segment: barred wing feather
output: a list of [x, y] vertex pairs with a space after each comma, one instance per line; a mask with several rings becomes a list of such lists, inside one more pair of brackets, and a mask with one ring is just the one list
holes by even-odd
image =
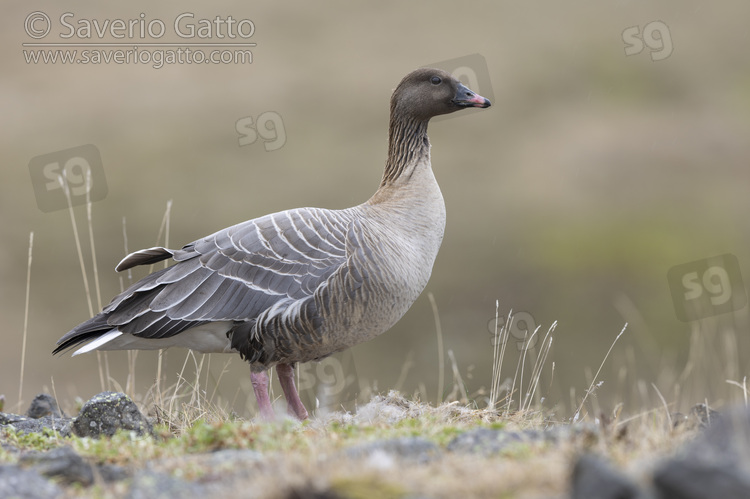
[[118, 271], [137, 265], [154, 263], [171, 257], [178, 263], [147, 276], [116, 297], [99, 314], [75, 328], [60, 339], [56, 352], [99, 337], [114, 330], [144, 338], [168, 338], [193, 327], [216, 321], [254, 322], [260, 314], [282, 301], [291, 303], [311, 296], [347, 259], [346, 245], [348, 228], [352, 220], [351, 210], [338, 211], [310, 208], [302, 208], [272, 214], [230, 227], [187, 245], [179, 250], [152, 248], [131, 254], [118, 265]]

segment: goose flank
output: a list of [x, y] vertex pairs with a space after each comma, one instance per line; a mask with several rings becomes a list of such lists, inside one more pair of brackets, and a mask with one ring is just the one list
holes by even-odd
[[268, 393], [268, 369], [275, 366], [291, 415], [304, 420], [308, 415], [294, 384], [295, 363], [317, 360], [376, 337], [391, 328], [408, 310], [427, 285], [445, 230], [445, 204], [431, 167], [427, 126], [432, 117], [472, 107], [488, 108], [491, 102], [468, 89], [446, 71], [424, 67], [406, 75], [391, 96], [388, 154], [382, 180], [375, 194], [363, 204], [347, 209], [298, 208], [271, 214], [229, 227], [175, 250], [158, 247], [141, 250], [127, 256], [116, 266], [117, 271], [170, 259], [176, 263], [145, 277], [114, 298], [100, 313], [72, 329], [58, 340], [54, 354], [79, 346], [73, 355], [98, 350], [155, 349], [183, 347], [206, 353], [237, 353], [250, 364], [250, 374], [261, 417], [268, 419], [275, 417]]

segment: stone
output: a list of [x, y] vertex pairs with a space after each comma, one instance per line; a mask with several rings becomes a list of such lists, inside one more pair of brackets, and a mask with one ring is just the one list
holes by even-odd
[[572, 472], [572, 486], [571, 499], [627, 499], [643, 497], [636, 483], [626, 476], [617, 471], [601, 458], [590, 454], [583, 454], [577, 461]]
[[31, 465], [36, 472], [49, 478], [57, 478], [67, 484], [79, 483], [86, 486], [91, 485], [94, 480], [94, 476], [91, 465], [87, 462], [70, 447], [64, 446], [45, 452], [30, 452], [23, 454], [19, 460], [20, 465]]
[[50, 394], [38, 394], [32, 401], [26, 413], [26, 416], [34, 419], [38, 419], [46, 416], [50, 416], [58, 418], [62, 417], [56, 400]]
[[147, 471], [143, 471], [136, 474], [128, 492], [125, 497], [128, 499], [147, 499], [172, 498], [179, 497], [180, 499], [203, 498], [208, 495], [204, 487], [199, 484], [188, 482], [171, 476], [166, 474]]
[[63, 496], [63, 490], [55, 484], [49, 481], [33, 470], [26, 470], [16, 465], [0, 465], [0, 497], [5, 498], [42, 499], [58, 498]]
[[440, 457], [441, 451], [437, 445], [426, 439], [419, 437], [404, 437], [365, 443], [350, 447], [344, 451], [347, 456], [354, 458], [359, 458], [366, 457], [373, 458], [379, 454], [383, 454], [387, 457], [400, 459], [419, 464], [423, 464], [434, 460]]
[[671, 460], [658, 469], [654, 475], [654, 485], [658, 492], [660, 497], [666, 499], [698, 499], [702, 498], [745, 499], [750, 497], [750, 475], [735, 466], [727, 466], [717, 461], [710, 461], [697, 458]]
[[139, 410], [133, 401], [126, 394], [114, 392], [102, 392], [86, 402], [72, 424], [72, 430], [76, 435], [97, 438], [101, 436], [113, 436], [119, 429], [133, 431], [140, 436], [152, 433], [153, 429], [151, 424], [148, 420]]

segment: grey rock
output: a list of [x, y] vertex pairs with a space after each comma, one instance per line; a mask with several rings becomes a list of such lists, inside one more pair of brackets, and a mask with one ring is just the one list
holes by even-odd
[[750, 497], [750, 475], [735, 466], [730, 466], [714, 461], [706, 461], [695, 458], [679, 459], [670, 461], [657, 470], [654, 476], [654, 484], [660, 497], [666, 499], [697, 499], [710, 498], [733, 499], [745, 499]]
[[627, 499], [643, 497], [636, 483], [626, 476], [618, 472], [602, 459], [594, 455], [584, 454], [577, 461], [572, 472], [572, 486], [571, 499]]
[[460, 452], [487, 455], [496, 454], [511, 449], [520, 445], [544, 441], [544, 432], [538, 430], [508, 431], [500, 429], [479, 428], [467, 431], [455, 437], [447, 446], [447, 450], [453, 452]]
[[153, 430], [151, 423], [138, 409], [134, 402], [126, 394], [113, 392], [102, 392], [86, 402], [72, 424], [72, 432], [79, 436], [87, 436], [97, 438], [101, 436], [113, 436], [117, 430], [123, 429], [135, 432], [139, 435], [151, 434]]
[[440, 457], [441, 451], [437, 445], [430, 441], [420, 437], [404, 437], [392, 439], [371, 442], [350, 447], [344, 451], [347, 456], [354, 458], [369, 457], [377, 453], [381, 453], [415, 463], [426, 463], [434, 460]]
[[10, 413], [0, 413], [0, 425], [10, 425], [15, 423], [21, 421], [28, 419], [27, 417], [21, 415]]
[[22, 433], [39, 433], [46, 429], [60, 433], [61, 436], [70, 436], [69, 427], [72, 419], [68, 418], [59, 418], [52, 416], [47, 416], [37, 419], [14, 415], [17, 416], [12, 422], [7, 425]]
[[50, 478], [55, 477], [68, 484], [79, 483], [83, 485], [89, 485], [93, 483], [94, 477], [91, 465], [88, 463], [70, 447], [61, 447], [45, 452], [30, 452], [22, 455], [18, 462], [23, 465], [32, 465], [34, 470], [43, 475]]
[[264, 458], [263, 454], [257, 451], [248, 449], [224, 449], [212, 453], [207, 456], [204, 463], [211, 469], [231, 469], [240, 466], [246, 466], [249, 464], [261, 462]]
[[26, 416], [36, 419], [46, 416], [51, 416], [59, 418], [63, 417], [56, 401], [50, 394], [38, 394], [32, 401], [26, 413]]
[[705, 457], [709, 455], [715, 460], [724, 460], [728, 463], [744, 463], [750, 466], [750, 409], [743, 407], [728, 410], [722, 415], [714, 414], [710, 416], [710, 425], [694, 440], [686, 446], [686, 454]]
[[284, 497], [284, 499], [344, 499], [343, 497], [334, 491], [330, 490], [312, 490], [309, 488], [304, 489], [296, 487], [288, 491]]
[[207, 492], [203, 486], [172, 477], [166, 474], [147, 471], [143, 471], [136, 474], [128, 492], [125, 497], [128, 499], [171, 499], [177, 497], [181, 499], [186, 499], [205, 496]]
[[16, 465], [0, 466], [0, 497], [5, 498], [40, 499], [56, 498], [62, 497], [63, 493], [62, 489], [53, 483], [49, 481], [33, 470], [26, 470]]
[[105, 482], [110, 483], [120, 481], [131, 477], [132, 475], [130, 471], [122, 466], [114, 465], [102, 465], [96, 467], [96, 471], [99, 477]]
[[654, 486], [661, 497], [678, 499], [687, 498], [714, 497], [720, 498], [750, 497], [750, 409], [741, 406], [719, 414], [700, 403], [691, 411], [691, 415], [698, 418], [698, 424], [705, 429], [694, 439], [683, 447], [678, 456], [662, 464], [654, 473]]

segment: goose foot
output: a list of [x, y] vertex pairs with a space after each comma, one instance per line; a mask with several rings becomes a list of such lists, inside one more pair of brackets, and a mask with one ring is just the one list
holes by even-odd
[[300, 399], [294, 381], [294, 369], [293, 365], [287, 364], [278, 364], [276, 367], [279, 380], [286, 399], [288, 404], [288, 413], [300, 420], [304, 420], [308, 418], [308, 413]]
[[267, 421], [275, 420], [275, 415], [271, 405], [270, 398], [268, 392], [268, 386], [269, 378], [266, 372], [262, 371], [263, 372], [251, 372], [250, 376], [253, 388], [258, 405], [261, 418]]

